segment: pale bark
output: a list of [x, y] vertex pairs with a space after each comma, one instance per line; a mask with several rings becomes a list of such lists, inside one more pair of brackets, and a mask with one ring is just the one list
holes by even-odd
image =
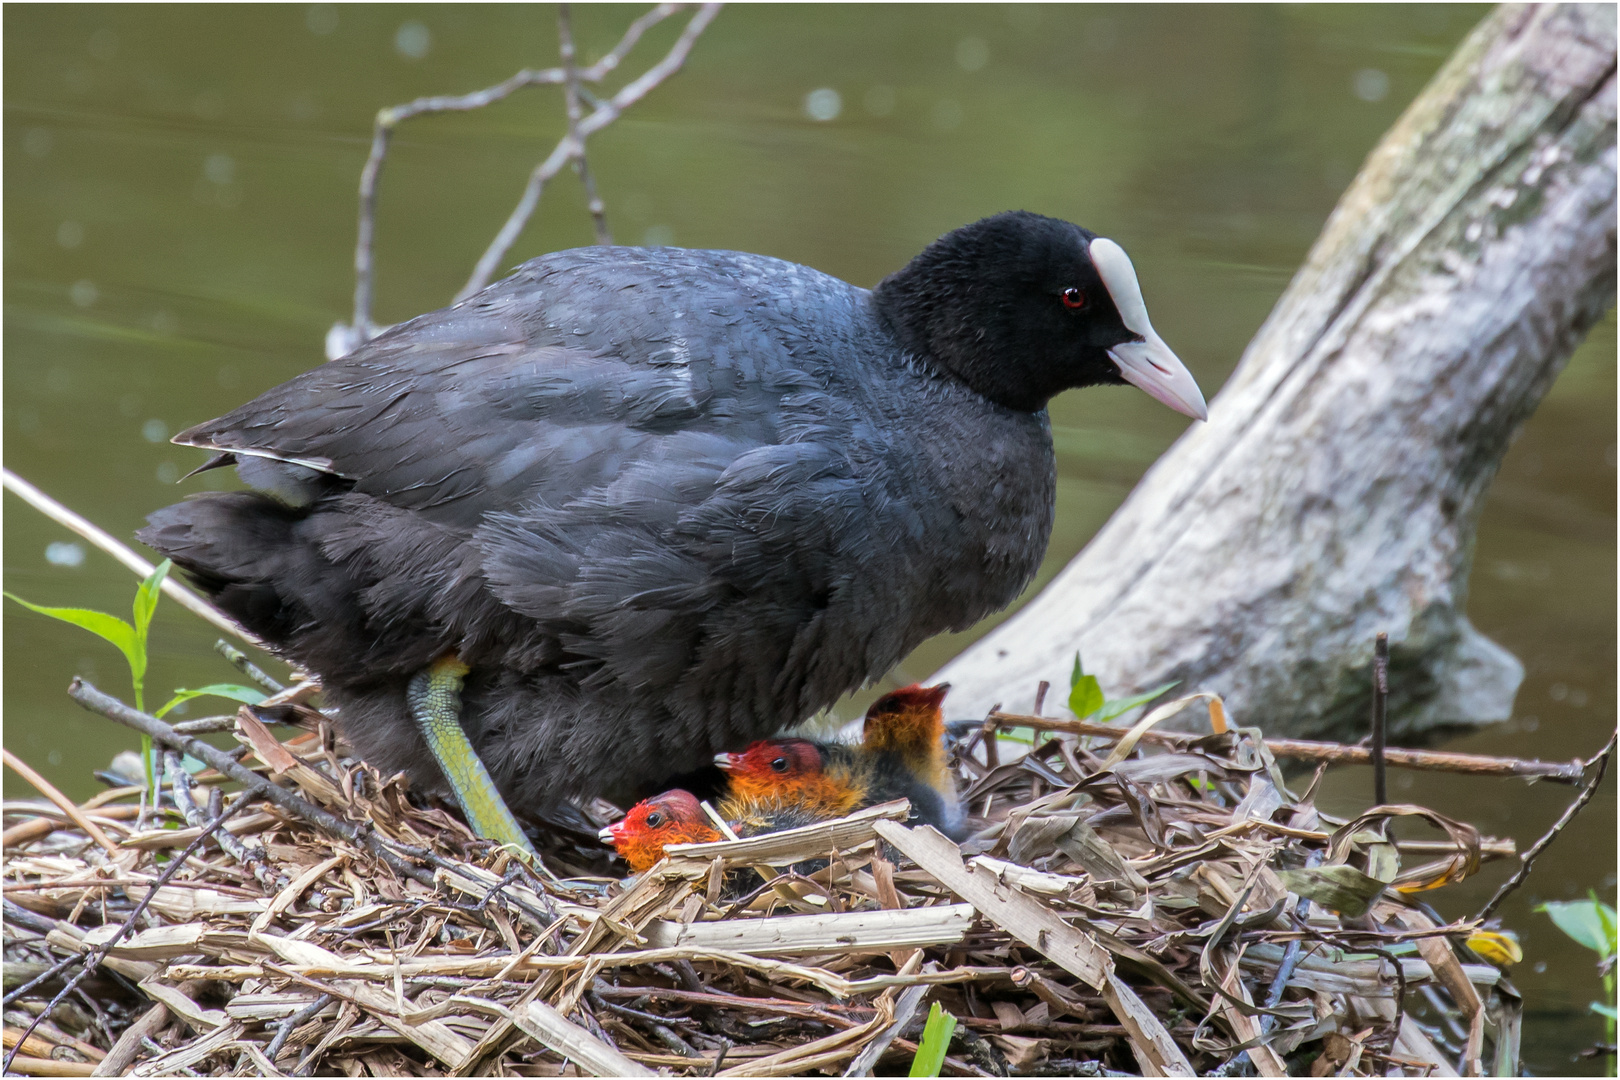
[[1238, 720], [1280, 733], [1341, 734], [1366, 728], [1374, 634], [1386, 630], [1392, 639], [1392, 732], [1507, 718], [1524, 669], [1515, 658], [1474, 629], [1464, 613], [1478, 511], [1511, 437], [1533, 410], [1583, 335], [1613, 300], [1616, 279], [1615, 10], [1611, 5], [1500, 8], [1476, 29], [1375, 150], [1333, 213], [1305, 263], [1213, 403], [1208, 424], [1196, 424], [1156, 465], [1086, 549], [1027, 607], [935, 675], [952, 683], [951, 716], [982, 715], [993, 704], [1025, 708], [1041, 679], [1066, 689], [1076, 650], [1116, 697], [1168, 681], [1223, 694]]

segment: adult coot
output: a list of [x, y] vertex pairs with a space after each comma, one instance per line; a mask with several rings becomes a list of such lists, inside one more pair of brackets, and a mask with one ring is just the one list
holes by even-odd
[[251, 491], [202, 494], [154, 513], [139, 536], [284, 657], [318, 674], [349, 740], [370, 763], [437, 788], [446, 776], [481, 834], [520, 843], [522, 833], [480, 785], [489, 779], [518, 808], [537, 811], [573, 795], [635, 796], [730, 749], [797, 722], [885, 671], [931, 634], [965, 628], [1011, 601], [1037, 571], [1052, 524], [1056, 469], [1045, 403], [1064, 388], [1129, 382], [1190, 417], [1207, 415], [1197, 384], [1150, 325], [1132, 263], [1118, 244], [1062, 220], [1010, 211], [948, 233], [870, 292], [797, 264], [747, 253], [597, 246], [541, 256], [467, 301], [411, 320], [173, 441], [217, 452], [207, 466], [234, 464]]

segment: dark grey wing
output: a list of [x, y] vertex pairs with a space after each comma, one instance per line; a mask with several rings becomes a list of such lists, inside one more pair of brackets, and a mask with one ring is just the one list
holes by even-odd
[[[541, 261], [464, 305], [422, 317], [180, 438], [189, 445], [298, 463], [347, 479], [353, 493], [321, 504], [307, 526], [324, 558], [344, 572], [379, 649], [412, 626], [477, 655], [476, 637], [518, 667], [561, 664], [586, 683], [663, 697], [682, 683], [699, 723], [734, 726], [742, 716], [788, 718], [855, 685], [873, 669], [871, 635], [900, 631], [863, 628], [861, 592], [886, 576], [870, 561], [895, 541], [893, 508], [873, 503], [883, 485], [858, 461], [857, 408], [825, 387], [840, 363], [822, 346], [859, 325], [855, 289], [798, 267], [743, 256], [716, 269], [717, 252], [667, 255], [668, 264], [605, 267], [565, 252]], [[815, 341], [794, 316], [799, 303], [809, 309]]]
[[346, 478], [357, 491], [447, 525], [471, 529], [489, 512], [535, 500], [555, 505], [610, 481], [661, 437], [693, 427], [723, 429], [746, 444], [774, 439], [771, 401], [789, 386], [771, 389], [741, 378], [734, 358], [772, 348], [735, 313], [749, 299], [724, 279], [686, 283], [710, 308], [701, 324], [703, 346], [692, 346], [671, 323], [690, 316], [668, 310], [665, 288], [676, 274], [665, 266], [603, 265], [566, 253], [537, 262], [468, 302], [404, 323], [346, 356], [277, 387], [226, 416], [183, 432], [175, 442], [242, 456], [267, 458]]

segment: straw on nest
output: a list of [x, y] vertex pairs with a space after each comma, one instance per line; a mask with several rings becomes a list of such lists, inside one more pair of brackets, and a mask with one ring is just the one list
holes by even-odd
[[[195, 792], [227, 780], [213, 769], [187, 775], [169, 755], [172, 796], [141, 824], [132, 787], [78, 805], [6, 804], [6, 1044], [13, 1071], [41, 1075], [637, 1075], [780, 1075], [905, 1072], [930, 998], [960, 1021], [942, 1070], [948, 1075], [1262, 1074], [1453, 1074], [1516, 1061], [1517, 999], [1498, 971], [1457, 947], [1468, 926], [1440, 926], [1416, 891], [1456, 880], [1511, 847], [1414, 807], [1383, 807], [1349, 823], [1334, 821], [1288, 789], [1254, 729], [1227, 730], [1212, 699], [1217, 734], [1196, 738], [1148, 731], [1158, 716], [1104, 739], [1038, 731], [1035, 751], [1008, 764], [994, 729], [1038, 719], [993, 717], [955, 749], [959, 783], [980, 831], [960, 848], [929, 828], [905, 828], [902, 803], [788, 833], [679, 849], [638, 880], [619, 880], [589, 834], [550, 836], [534, 869], [475, 839], [455, 814], [352, 759], [324, 721], [279, 741], [245, 709], [235, 721], [243, 764], [341, 819], [347, 837], [248, 790], [224, 828], [199, 836], [220, 815]], [[94, 972], [40, 1019], [81, 959], [114, 938], [143, 899], [148, 905]], [[1421, 816], [1447, 830], [1442, 841], [1394, 843], [1384, 827], [1397, 815]], [[735, 898], [733, 868], [774, 875], [750, 895]], [[825, 866], [813, 875], [792, 870], [809, 859]], [[177, 852], [202, 841], [178, 869]], [[604, 824], [610, 807], [585, 809]]]

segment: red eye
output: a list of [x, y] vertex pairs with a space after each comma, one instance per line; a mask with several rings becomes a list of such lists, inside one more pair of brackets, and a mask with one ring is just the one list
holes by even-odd
[[1071, 309], [1079, 309], [1084, 307], [1086, 303], [1086, 294], [1078, 288], [1070, 287], [1061, 294], [1061, 298], [1065, 307]]

